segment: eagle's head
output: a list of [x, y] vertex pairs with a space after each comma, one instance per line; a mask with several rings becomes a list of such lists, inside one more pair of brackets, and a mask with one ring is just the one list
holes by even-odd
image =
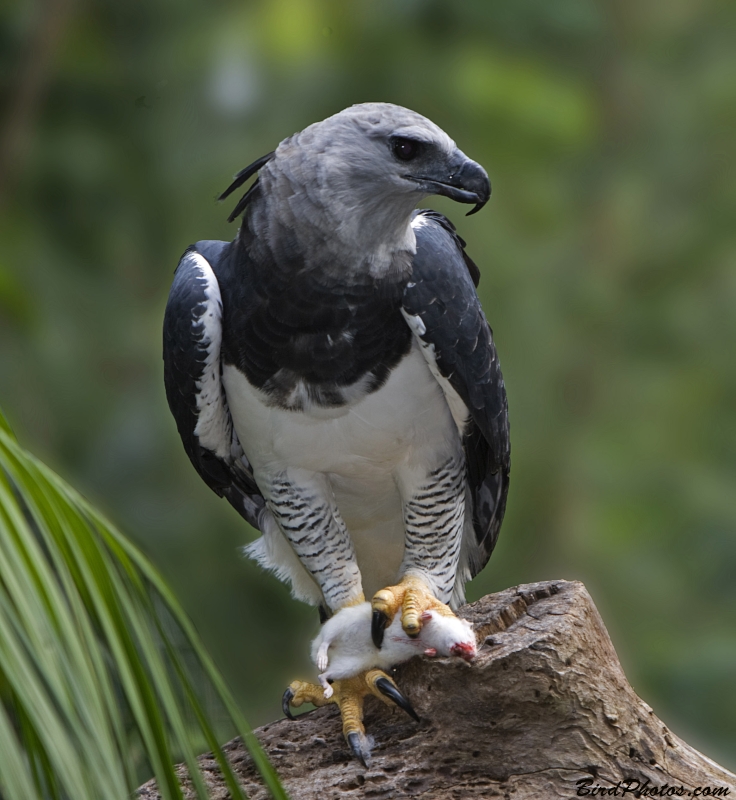
[[[480, 210], [490, 197], [491, 188], [487, 173], [480, 165], [466, 156], [443, 130], [426, 118], [408, 109], [388, 103], [365, 103], [352, 106], [283, 140], [274, 152], [240, 174], [225, 196], [260, 167], [259, 203], [268, 208], [268, 216], [291, 230], [310, 235], [316, 233], [363, 253], [379, 248], [374, 257], [380, 261], [396, 250], [414, 251], [415, 242], [410, 222], [413, 209], [422, 198], [437, 193], [462, 203], [475, 204], [470, 214]], [[245, 207], [242, 200], [232, 215], [241, 214]]]
[[408, 109], [388, 103], [366, 103], [352, 106], [284, 140], [276, 150], [272, 167], [292, 174], [304, 186], [315, 182], [326, 197], [331, 195], [342, 204], [367, 203], [371, 205], [399, 204], [410, 212], [419, 200], [429, 195], [439, 194], [464, 203], [473, 203], [477, 212], [490, 197], [490, 182], [484, 169], [466, 156], [443, 130], [426, 118]]

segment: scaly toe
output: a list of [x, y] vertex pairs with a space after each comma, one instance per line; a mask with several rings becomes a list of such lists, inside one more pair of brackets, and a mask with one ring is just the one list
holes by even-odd
[[[403, 592], [400, 585], [394, 587], [388, 587], [378, 591], [372, 599], [372, 617], [371, 632], [373, 643], [380, 649], [382, 643], [385, 630], [390, 624], [401, 605], [401, 601], [403, 597]], [[399, 590], [399, 594], [395, 593], [394, 590]]]
[[394, 703], [418, 721], [418, 716], [409, 702], [389, 676], [381, 670], [374, 669], [350, 679], [334, 682], [335, 697], [340, 709], [343, 721], [343, 733], [354, 755], [367, 767], [370, 754], [370, 749], [362, 722], [364, 701], [367, 694], [372, 694], [388, 704]]
[[427, 610], [433, 610], [444, 616], [454, 616], [449, 607], [439, 601], [429, 590], [422, 580], [414, 576], [406, 576], [402, 581], [406, 588], [402, 604], [402, 627], [406, 634], [411, 637], [418, 636], [422, 628]]
[[418, 721], [419, 717], [407, 698], [400, 691], [393, 680], [383, 670], [373, 669], [354, 677], [335, 681], [326, 687], [298, 680], [292, 682], [283, 694], [282, 703], [284, 714], [291, 719], [295, 719], [291, 712], [291, 707], [298, 707], [305, 703], [322, 706], [334, 703], [338, 705], [342, 719], [344, 736], [353, 754], [367, 767], [370, 755], [370, 748], [362, 721], [365, 697], [371, 694], [377, 697], [387, 704], [394, 704]]
[[295, 719], [291, 712], [291, 706], [295, 707], [299, 707], [305, 702], [310, 703], [316, 706], [323, 706], [332, 701], [327, 697], [323, 688], [318, 685], [298, 680], [294, 680], [287, 688], [282, 697], [282, 708], [286, 717], [293, 720]]
[[402, 627], [408, 636], [414, 638], [420, 634], [423, 623], [423, 615], [429, 610], [434, 610], [445, 616], [453, 616], [453, 612], [444, 604], [435, 598], [421, 579], [413, 575], [407, 575], [397, 585], [385, 588], [377, 592], [372, 599], [373, 616], [371, 633], [374, 644], [380, 648], [383, 640], [384, 632], [400, 609], [402, 614]]
[[393, 587], [387, 587], [376, 592], [372, 599], [372, 607], [374, 612], [380, 612], [392, 618], [400, 605], [403, 597], [403, 588], [400, 584]]

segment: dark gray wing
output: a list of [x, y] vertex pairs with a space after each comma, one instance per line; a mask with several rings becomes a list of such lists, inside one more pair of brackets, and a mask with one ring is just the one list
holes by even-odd
[[185, 251], [176, 270], [165, 313], [163, 339], [164, 376], [167, 399], [187, 454], [198, 473], [211, 489], [226, 499], [252, 525], [258, 529], [258, 518], [265, 502], [254, 480], [252, 471], [234, 430], [221, 379], [222, 304], [219, 286], [212, 267], [225, 254], [229, 244], [222, 242], [199, 242]]
[[473, 577], [485, 566], [495, 546], [504, 514], [509, 484], [510, 446], [507, 398], [491, 329], [486, 320], [475, 289], [479, 275], [477, 268], [464, 252], [464, 243], [448, 220], [437, 212], [421, 211], [416, 214], [412, 222], [417, 241], [417, 251], [413, 263], [413, 274], [404, 294], [403, 307], [407, 320], [422, 344], [424, 353], [444, 391], [451, 409], [469, 412], [463, 438], [472, 508], [472, 517], [478, 550], [470, 566]]

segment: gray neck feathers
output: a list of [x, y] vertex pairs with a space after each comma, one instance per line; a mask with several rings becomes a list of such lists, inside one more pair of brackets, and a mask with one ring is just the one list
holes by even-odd
[[374, 182], [349, 174], [342, 177], [333, 170], [327, 180], [327, 170], [319, 160], [305, 154], [305, 149], [289, 146], [300, 134], [281, 144], [279, 150], [286, 149], [286, 157], [277, 157], [260, 170], [260, 190], [250, 206], [244, 223], [251, 233], [254, 247], [266, 246], [278, 260], [303, 261], [302, 268], [323, 271], [338, 278], [364, 277], [401, 279], [409, 274], [416, 249], [416, 241], [410, 222], [417, 198], [406, 194], [386, 193]]

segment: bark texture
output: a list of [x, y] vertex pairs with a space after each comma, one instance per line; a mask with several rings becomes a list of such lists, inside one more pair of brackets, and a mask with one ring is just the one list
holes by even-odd
[[[678, 796], [651, 794], [665, 785], [684, 788], [681, 796], [695, 796], [698, 788], [729, 790], [724, 796], [736, 797], [736, 777], [677, 738], [633, 691], [624, 674], [602, 620], [583, 584], [576, 582], [557, 581], [518, 586], [484, 598], [463, 608], [459, 614], [473, 623], [480, 646], [478, 657], [470, 664], [457, 659], [415, 659], [397, 669], [396, 680], [423, 720], [418, 724], [401, 711], [368, 698], [365, 719], [366, 729], [376, 740], [368, 770], [352, 758], [343, 739], [338, 712], [334, 706], [308, 712], [295, 722], [280, 720], [255, 731], [293, 800], [421, 797], [425, 800], [438, 800], [500, 797], [516, 800], [577, 797], [581, 790], [600, 797], [594, 787], [619, 787], [614, 796], [636, 796], [633, 789], [644, 787], [643, 796]], [[248, 755], [237, 738], [225, 747], [250, 799], [268, 798]], [[214, 759], [204, 755], [200, 762], [213, 799], [229, 798]], [[159, 800], [153, 781], [140, 789], [142, 800]], [[189, 790], [185, 770], [181, 768], [182, 784]]]

